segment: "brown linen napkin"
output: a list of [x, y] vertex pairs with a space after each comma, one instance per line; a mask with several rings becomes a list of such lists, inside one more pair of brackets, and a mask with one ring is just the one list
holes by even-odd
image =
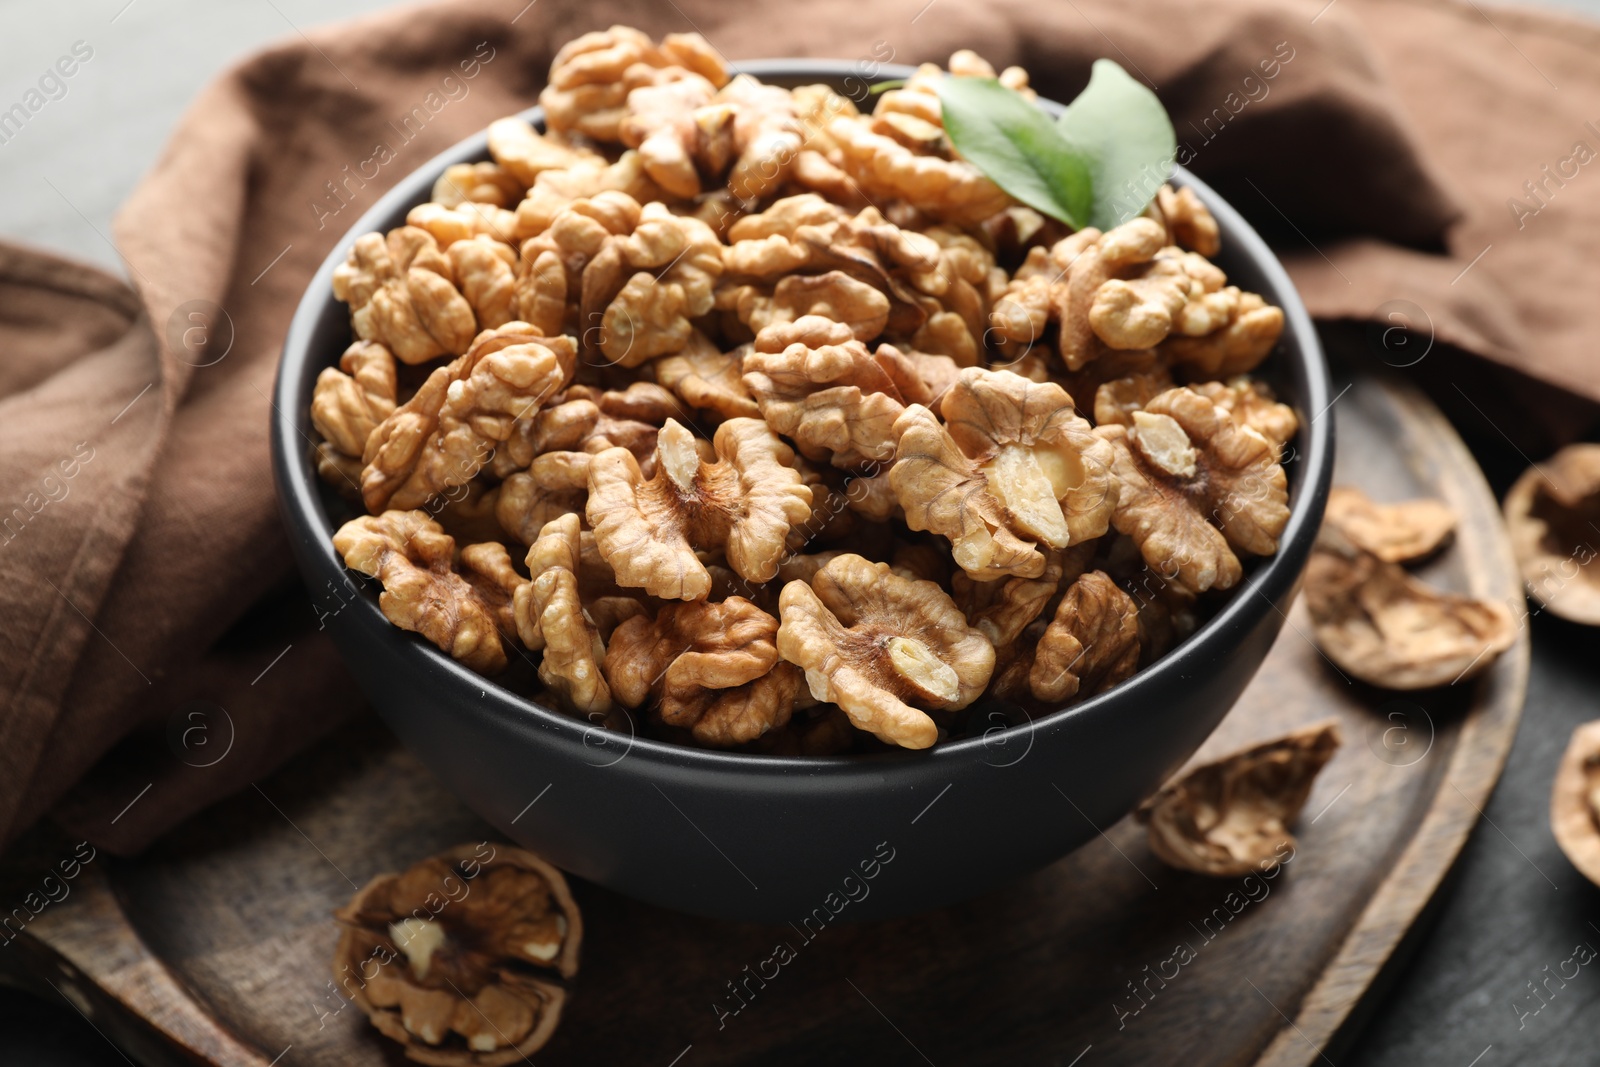
[[[1095, 57], [1110, 56], [1155, 85], [1172, 113], [1189, 163], [1276, 240], [1315, 313], [1325, 318], [1381, 318], [1407, 300], [1405, 320], [1441, 341], [1424, 364], [1449, 383], [1466, 382], [1463, 349], [1493, 363], [1510, 383], [1546, 383], [1538, 404], [1600, 400], [1588, 344], [1599, 262], [1600, 170], [1574, 159], [1576, 141], [1600, 150], [1600, 28], [1555, 16], [1490, 12], [1444, 0], [1078, 0], [1074, 3], [822, 0], [810, 4], [472, 0], [396, 10], [295, 39], [247, 60], [202, 93], [116, 222], [134, 289], [103, 273], [18, 248], [0, 248], [0, 701], [0, 843], [49, 812], [109, 852], [132, 852], [206, 802], [245, 787], [360, 704], [318, 625], [312, 601], [295, 582], [273, 502], [266, 435], [273, 371], [290, 314], [310, 276], [357, 216], [400, 176], [490, 120], [532, 104], [556, 47], [581, 32], [621, 21], [658, 34], [697, 29], [730, 58], [797, 54], [873, 62], [941, 60], [961, 46], [1030, 69], [1042, 94], [1073, 96]], [[1476, 385], [1476, 403], [1511, 422], [1515, 392]]]

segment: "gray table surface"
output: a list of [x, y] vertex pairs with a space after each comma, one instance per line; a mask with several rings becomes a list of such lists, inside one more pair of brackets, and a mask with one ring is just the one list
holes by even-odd
[[[1338, 1058], [1343, 1064], [1493, 1067], [1509, 1064], [1589, 1065], [1600, 1061], [1593, 1007], [1600, 998], [1600, 972], [1591, 966], [1544, 997], [1544, 1007], [1532, 1014], [1529, 989], [1555, 971], [1580, 942], [1600, 947], [1600, 891], [1572, 870], [1550, 835], [1547, 818], [1549, 781], [1572, 727], [1600, 715], [1595, 634], [1548, 618], [1535, 618], [1533, 671], [1526, 714], [1503, 780], [1410, 959], [1377, 1002], [1365, 1031]], [[45, 68], [81, 40], [95, 51], [56, 99], [0, 150], [0, 234], [124, 272], [109, 239], [111, 216], [160, 151], [168, 131], [197, 90], [225, 66], [263, 44], [323, 23], [387, 6], [384, 0], [90, 0], [44, 5], [23, 0], [0, 0], [0, 102], [17, 101]], [[108, 1065], [129, 1062], [62, 1002], [52, 1004], [0, 990], [0, 1064]], [[1501, 491], [1522, 465], [1486, 426], [1458, 426]], [[1567, 0], [1559, 5], [1600, 18], [1600, 0]]]

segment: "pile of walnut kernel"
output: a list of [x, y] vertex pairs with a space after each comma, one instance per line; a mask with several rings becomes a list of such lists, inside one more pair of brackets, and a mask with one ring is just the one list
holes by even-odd
[[[1219, 227], [1192, 191], [1163, 187], [1145, 213], [1107, 232], [1069, 229], [1019, 204], [953, 151], [941, 127], [936, 65], [877, 97], [871, 115], [820, 84], [788, 90], [735, 75], [697, 34], [662, 39], [620, 27], [582, 36], [558, 52], [541, 98], [549, 131], [510, 117], [489, 127], [490, 162], [452, 165], [400, 229], [360, 237], [334, 279], [358, 340], [317, 381], [313, 410], [322, 476], [370, 512], [340, 528], [334, 542], [349, 567], [381, 581], [383, 613], [481, 673], [537, 671], [537, 697], [595, 721], [642, 708], [657, 735], [703, 746], [821, 755], [875, 744], [923, 748], [962, 730], [960, 712], [986, 694], [1042, 712], [1105, 691], [1164, 653], [1241, 580], [1244, 558], [1273, 554], [1289, 514], [1281, 451], [1297, 431], [1296, 415], [1249, 375], [1280, 339], [1283, 312], [1232, 286], [1214, 264]], [[952, 76], [995, 76], [985, 61], [966, 51], [950, 58]], [[1011, 67], [1000, 81], [1030, 96], [1025, 72]]]

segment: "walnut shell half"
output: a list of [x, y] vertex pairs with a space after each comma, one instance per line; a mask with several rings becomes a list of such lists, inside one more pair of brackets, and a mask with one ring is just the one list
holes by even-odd
[[1518, 628], [1509, 609], [1504, 604], [1441, 592], [1411, 576], [1401, 566], [1383, 561], [1351, 544], [1335, 526], [1324, 526], [1305, 574], [1307, 604], [1317, 645], [1340, 669], [1373, 685], [1392, 690], [1413, 690], [1449, 685], [1481, 673], [1514, 642]]
[[1456, 513], [1441, 501], [1424, 498], [1384, 505], [1373, 502], [1359, 489], [1347, 486], [1335, 486], [1327, 504], [1325, 521], [1338, 527], [1343, 534], [1358, 547], [1389, 563], [1404, 563], [1422, 559], [1436, 551], [1454, 531], [1457, 521]]
[[1504, 514], [1528, 594], [1553, 613], [1574, 622], [1592, 626], [1600, 625], [1600, 565], [1595, 564], [1600, 537], [1600, 445], [1582, 444], [1565, 447], [1552, 458], [1525, 471], [1504, 499]]
[[1558, 844], [1571, 862], [1591, 882], [1600, 885], [1600, 720], [1579, 726], [1574, 730], [1555, 776], [1550, 803], [1551, 827]]
[[561, 872], [533, 854], [508, 845], [486, 843], [462, 845], [418, 863], [404, 873], [377, 875], [334, 915], [344, 927], [333, 960], [334, 977], [382, 1034], [400, 1043], [409, 1059], [439, 1067], [499, 1067], [522, 1060], [545, 1044], [558, 1025], [566, 993], [560, 982], [577, 974], [583, 921]]
[[1149, 845], [1159, 858], [1172, 866], [1216, 877], [1237, 877], [1281, 863], [1280, 849], [1286, 845], [1292, 850], [1297, 843], [1287, 828], [1304, 805], [1319, 771], [1334, 755], [1342, 740], [1336, 721], [1327, 720], [1201, 766], [1168, 784], [1141, 805], [1136, 816], [1148, 826]]

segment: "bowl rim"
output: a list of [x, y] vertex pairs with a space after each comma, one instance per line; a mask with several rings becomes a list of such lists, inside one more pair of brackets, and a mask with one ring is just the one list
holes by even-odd
[[[1314, 324], [1285, 268], [1258, 233], [1206, 183], [1175, 162], [1171, 182], [1193, 188], [1213, 214], [1226, 241], [1276, 290], [1288, 334], [1297, 340], [1308, 394], [1300, 398], [1303, 472], [1276, 555], [1257, 559], [1224, 605], [1176, 647], [1123, 682], [1084, 701], [1004, 727], [1003, 736], [1033, 742], [1033, 735], [1140, 698], [1141, 692], [1226, 653], [1229, 634], [1247, 632], [1250, 622], [1290, 593], [1298, 581], [1331, 485], [1334, 440], [1330, 372]], [[291, 540], [302, 526], [320, 534], [313, 540], [319, 567], [348, 582], [347, 568], [332, 546], [333, 524], [323, 505], [322, 490], [307, 449], [291, 447], [306, 435], [310, 417], [292, 402], [303, 382], [327, 365], [310, 346], [318, 320], [333, 300], [331, 276], [359, 235], [388, 228], [389, 217], [426, 199], [438, 175], [451, 163], [488, 159], [486, 128], [458, 141], [402, 177], [353, 223], [331, 249], [300, 298], [287, 332], [274, 386], [270, 443], [277, 496]], [[808, 756], [722, 751], [651, 738], [632, 729], [624, 753], [675, 771], [758, 773], [775, 769], [810, 776], [883, 775], [890, 766], [914, 766], [924, 760], [963, 761], [991, 750], [993, 730], [915, 750], [835, 756]], [[615, 735], [591, 722], [545, 706], [467, 668], [419, 636], [394, 626], [379, 610], [375, 596], [365, 594], [338, 613], [355, 612], [355, 625], [373, 628], [402, 655], [421, 655], [423, 665], [445, 672], [462, 691], [462, 704], [505, 720], [514, 730], [540, 726], [574, 743], [592, 745], [596, 732]], [[751, 59], [733, 64], [733, 71], [780, 82], [857, 80], [863, 84], [909, 77], [916, 68], [900, 64], [867, 64], [841, 59]], [[517, 115], [542, 128], [543, 109], [535, 105]], [[1054, 116], [1063, 105], [1040, 97], [1039, 106]]]

